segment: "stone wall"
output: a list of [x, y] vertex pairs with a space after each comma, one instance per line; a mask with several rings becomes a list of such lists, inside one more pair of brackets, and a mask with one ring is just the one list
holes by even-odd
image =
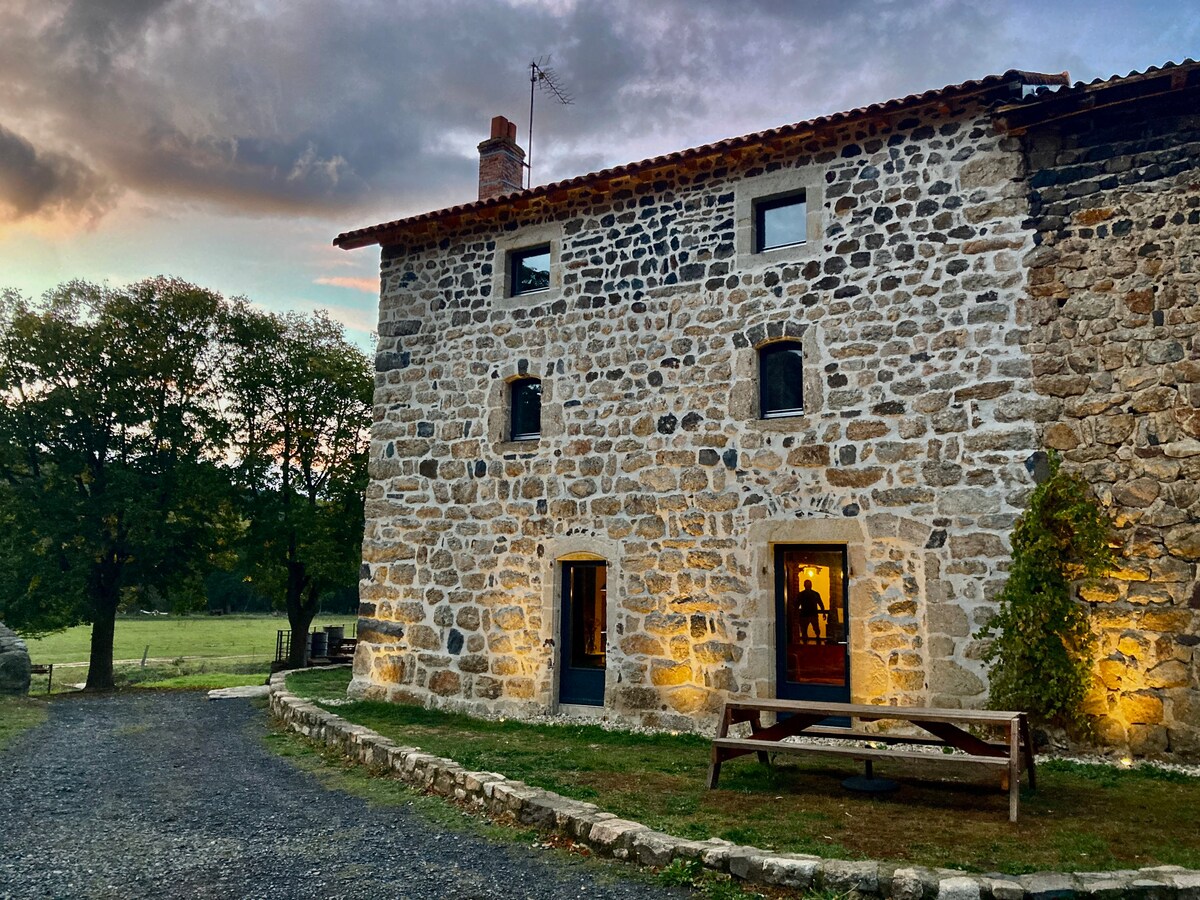
[[17, 634], [0, 623], [0, 694], [13, 694], [24, 695], [28, 693], [31, 681], [31, 662], [26, 644]]
[[1134, 111], [1093, 113], [1033, 130], [1027, 139], [1031, 212], [1039, 246], [1027, 258], [1030, 274], [1028, 311], [1035, 388], [1046, 402], [1037, 406], [1043, 444], [1060, 451], [1067, 465], [1082, 473], [1115, 516], [1123, 558], [1120, 572], [1099, 587], [1085, 591], [1101, 641], [1098, 688], [1090, 703], [1104, 741], [1142, 753], [1200, 753], [1200, 592], [1200, 298], [1200, 98], [1193, 89], [1164, 102], [1139, 104]]
[[[995, 135], [983, 105], [914, 109], [725, 158], [680, 163], [647, 177], [581, 190], [567, 201], [449, 225], [433, 244], [384, 247], [377, 384], [354, 693], [461, 707], [541, 711], [555, 706], [556, 560], [584, 552], [610, 562], [606, 712], [610, 716], [687, 728], [708, 725], [726, 693], [773, 697], [775, 647], [771, 543], [845, 542], [850, 554], [851, 687], [854, 700], [978, 706], [985, 687], [972, 633], [986, 618], [1006, 565], [1008, 532], [1031, 487], [1025, 463], [1038, 444], [1031, 416], [1061, 401], [1036, 395], [1017, 307], [1026, 287], [1021, 258], [1032, 248], [1018, 146]], [[755, 347], [780, 336], [804, 342], [805, 415], [762, 421], [755, 416]], [[808, 192], [810, 240], [803, 246], [754, 255], [747, 243], [749, 200], [800, 186]], [[504, 381], [525, 372], [543, 378], [544, 435], [538, 443], [503, 441]], [[548, 293], [503, 297], [504, 250], [541, 243], [551, 244], [556, 274]]]
[[875, 897], [909, 900], [928, 897], [1015, 900], [1055, 897], [1151, 897], [1186, 900], [1200, 895], [1200, 872], [1173, 866], [1076, 874], [1043, 872], [1021, 875], [967, 875], [960, 870], [905, 867], [873, 860], [839, 860], [739, 845], [717, 838], [700, 840], [679, 838], [599, 809], [595, 804], [570, 798], [489, 772], [471, 771], [456, 762], [407, 747], [289, 692], [286, 683], [287, 671], [271, 675], [269, 703], [273, 716], [291, 730], [378, 772], [387, 772], [427, 794], [441, 795], [476, 810], [562, 836], [601, 855], [659, 869], [675, 860], [698, 862], [708, 869], [729, 874], [740, 880], [808, 891], [817, 890], [864, 898]]

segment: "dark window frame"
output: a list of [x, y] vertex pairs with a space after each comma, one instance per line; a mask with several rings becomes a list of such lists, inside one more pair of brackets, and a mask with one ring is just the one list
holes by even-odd
[[[509, 440], [515, 442], [539, 440], [542, 436], [541, 419], [541, 379], [530, 376], [513, 379], [508, 386], [508, 422]], [[521, 420], [523, 408], [520, 395], [526, 388], [537, 385], [536, 430], [529, 429], [530, 422]]]
[[[756, 349], [756, 356], [760, 419], [774, 419], [800, 416], [804, 414], [804, 353], [801, 341], [792, 339], [785, 339], [764, 344]], [[769, 388], [767, 368], [769, 361], [785, 354], [796, 357], [798, 381], [794, 393], [799, 401], [799, 406], [790, 406], [776, 405], [768, 395]]]
[[[527, 247], [511, 250], [507, 253], [507, 275], [509, 295], [514, 297], [544, 292], [550, 290], [552, 282], [553, 253], [551, 244], [547, 242]], [[544, 255], [549, 259], [546, 286], [522, 288], [519, 277], [522, 262], [527, 259]]]
[[[801, 189], [778, 195], [755, 199], [753, 203], [754, 218], [753, 253], [761, 253], [791, 247], [802, 246], [808, 243], [807, 216], [808, 212], [807, 189]], [[766, 231], [765, 224], [765, 214], [773, 210], [796, 205], [803, 207], [805, 226], [805, 236], [803, 240], [766, 245], [765, 240]]]

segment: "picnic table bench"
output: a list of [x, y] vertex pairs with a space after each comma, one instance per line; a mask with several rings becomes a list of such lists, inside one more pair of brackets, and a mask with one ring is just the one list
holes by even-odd
[[[869, 770], [874, 759], [897, 759], [936, 763], [940, 761], [981, 765], [1002, 770], [1002, 786], [1009, 791], [1009, 821], [1017, 822], [1021, 769], [1028, 771], [1030, 789], [1036, 788], [1034, 754], [1025, 712], [907, 707], [765, 699], [727, 700], [713, 744], [708, 787], [716, 789], [723, 761], [756, 752], [761, 762], [769, 764], [769, 753], [827, 753], [865, 761]], [[917, 736], [868, 732], [852, 727], [822, 724], [831, 719], [852, 719], [862, 722], [892, 720], [920, 727], [926, 734]], [[1006, 740], [999, 742], [979, 738], [965, 729], [974, 727], [1002, 730]], [[928, 752], [891, 746], [897, 744], [950, 748], [961, 753]], [[732, 724], [748, 722], [752, 733], [743, 737], [729, 737]], [[855, 746], [807, 742], [804, 738], [834, 738], [859, 743]], [[765, 728], [762, 723], [762, 713], [775, 713], [777, 722]]]

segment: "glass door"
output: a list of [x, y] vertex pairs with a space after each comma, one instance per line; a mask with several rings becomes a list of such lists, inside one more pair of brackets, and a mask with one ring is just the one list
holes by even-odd
[[777, 678], [777, 698], [784, 699], [850, 702], [847, 612], [847, 555], [845, 546], [815, 545], [777, 545], [775, 549]]
[[560, 703], [603, 706], [607, 632], [606, 600], [607, 590], [606, 580], [607, 566], [603, 561], [572, 561], [562, 563], [562, 614], [559, 695]]

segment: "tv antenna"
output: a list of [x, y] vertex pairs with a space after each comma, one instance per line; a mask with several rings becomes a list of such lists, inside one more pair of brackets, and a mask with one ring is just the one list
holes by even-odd
[[542, 57], [530, 62], [530, 93], [529, 128], [526, 166], [528, 175], [527, 189], [532, 187], [532, 146], [535, 92], [538, 87], [549, 93], [562, 105], [572, 105], [575, 99], [560, 85], [557, 74], [549, 66], [549, 57]]

